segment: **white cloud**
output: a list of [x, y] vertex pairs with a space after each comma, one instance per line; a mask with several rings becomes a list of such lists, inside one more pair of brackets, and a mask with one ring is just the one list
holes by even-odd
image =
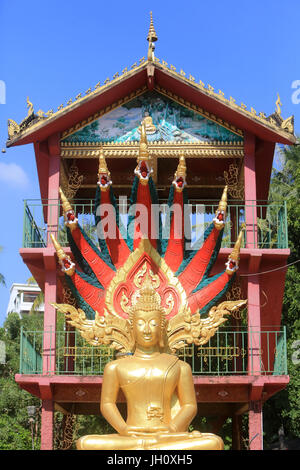
[[28, 176], [27, 175], [24, 171], [18, 164], [12, 163], [6, 163], [0, 162], [0, 181], [7, 183], [11, 186], [16, 187], [24, 187], [28, 186], [29, 182]]

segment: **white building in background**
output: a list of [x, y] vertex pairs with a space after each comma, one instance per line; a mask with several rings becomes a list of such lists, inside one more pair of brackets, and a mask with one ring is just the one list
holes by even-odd
[[[29, 314], [32, 307], [34, 301], [41, 291], [41, 290], [37, 284], [29, 284], [13, 283], [10, 290], [10, 296], [7, 311], [7, 315], [12, 312], [15, 312], [19, 314], [20, 318], [25, 315]], [[44, 304], [41, 304], [37, 310], [38, 312], [43, 313], [44, 311]]]

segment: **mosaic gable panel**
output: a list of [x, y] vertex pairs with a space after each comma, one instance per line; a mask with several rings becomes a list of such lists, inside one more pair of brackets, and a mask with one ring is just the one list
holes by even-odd
[[140, 125], [142, 120], [146, 117], [146, 124], [148, 141], [167, 142], [194, 142], [207, 141], [238, 142], [242, 141], [242, 137], [228, 130], [224, 127], [156, 92], [147, 92], [142, 95], [117, 108], [96, 120], [63, 140], [63, 142], [84, 142], [101, 143], [118, 142], [120, 143], [140, 140]]

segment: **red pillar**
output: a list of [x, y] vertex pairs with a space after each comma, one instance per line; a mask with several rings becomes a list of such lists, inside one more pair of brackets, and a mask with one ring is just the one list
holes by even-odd
[[55, 363], [56, 353], [55, 349], [56, 339], [56, 309], [50, 304], [56, 302], [57, 287], [56, 284], [57, 281], [56, 276], [56, 266], [51, 266], [49, 261], [55, 261], [54, 252], [48, 256], [44, 256], [45, 276], [45, 294], [44, 327], [43, 350], [43, 375], [53, 375], [55, 372]]
[[[56, 309], [50, 304], [56, 302], [57, 290], [57, 277], [56, 273], [57, 269], [55, 251], [50, 236], [51, 232], [57, 237], [58, 228], [59, 206], [59, 188], [60, 166], [60, 145], [59, 134], [55, 134], [48, 139], [49, 166], [48, 183], [47, 229], [47, 246], [44, 250], [45, 287], [44, 291], [45, 299], [44, 326], [43, 351], [43, 376], [51, 375], [55, 374], [56, 358]], [[50, 386], [44, 383], [45, 379], [40, 378], [40, 386], [42, 402], [41, 429], [41, 450], [53, 450], [53, 433], [54, 403]]]
[[54, 403], [52, 399], [48, 399], [46, 400], [42, 400], [41, 426], [41, 450], [53, 450], [53, 428], [54, 428], [53, 424], [54, 416]]
[[250, 401], [249, 418], [249, 450], [263, 450], [263, 431], [262, 408], [262, 403], [261, 399], [256, 401]]
[[[249, 276], [248, 281], [248, 374], [253, 375], [260, 376], [262, 363], [261, 350], [261, 327], [260, 304], [260, 289], [259, 276]], [[248, 426], [249, 436], [249, 446], [250, 450], [262, 450], [263, 446], [262, 413], [262, 405], [261, 398], [263, 390], [263, 377], [258, 377], [253, 385], [250, 393], [249, 412], [249, 422]], [[259, 270], [261, 255], [254, 256], [252, 255], [250, 259], [249, 274], [258, 272]]]
[[53, 233], [55, 237], [57, 237], [58, 229], [59, 207], [59, 189], [60, 167], [60, 146], [59, 135], [55, 134], [48, 139], [49, 161], [48, 195], [47, 222], [47, 245], [53, 245], [49, 234]]
[[260, 289], [259, 276], [249, 276], [248, 281], [248, 374], [253, 375], [261, 375], [261, 329], [260, 306]]
[[[260, 285], [259, 276], [253, 275], [259, 271], [261, 256], [259, 253], [251, 253], [250, 257], [248, 273], [251, 275], [248, 278], [248, 373], [251, 375], [261, 375], [261, 327], [260, 304]], [[246, 247], [252, 249], [258, 249], [257, 216], [257, 198], [256, 179], [255, 156], [255, 136], [246, 132], [244, 139], [244, 172], [245, 194], [246, 243]], [[249, 446], [250, 450], [261, 450], [263, 446], [262, 411], [262, 406], [261, 395], [263, 388], [263, 384], [251, 391], [249, 407]]]
[[255, 157], [255, 136], [246, 132], [244, 138], [244, 175], [245, 197], [245, 211], [246, 233], [246, 248], [257, 248], [257, 218], [256, 197], [257, 199], [256, 182]]

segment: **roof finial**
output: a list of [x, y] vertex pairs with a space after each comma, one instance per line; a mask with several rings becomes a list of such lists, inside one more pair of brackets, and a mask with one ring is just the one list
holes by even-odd
[[34, 110], [33, 111], [33, 106], [32, 101], [31, 103], [28, 96], [27, 98], [27, 104], [28, 112], [27, 117], [31, 116], [33, 114]]
[[150, 13], [150, 24], [147, 40], [149, 42], [148, 53], [148, 57], [147, 57], [149, 61], [154, 61], [154, 51], [155, 47], [154, 42], [158, 40], [158, 38], [156, 32], [154, 28], [152, 14], [152, 10]]
[[282, 105], [279, 94], [277, 92], [277, 99], [275, 105], [276, 103], [276, 110], [275, 112], [279, 115], [281, 115], [281, 107]]

